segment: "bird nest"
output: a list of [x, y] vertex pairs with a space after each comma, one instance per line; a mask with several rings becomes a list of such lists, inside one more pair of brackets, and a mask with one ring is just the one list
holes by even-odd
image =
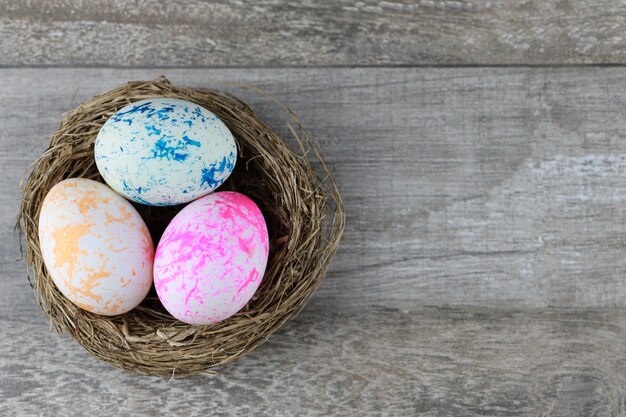
[[[323, 279], [343, 233], [344, 215], [341, 199], [334, 180], [315, 143], [288, 108], [275, 101], [295, 121], [290, 129], [301, 148], [299, 153], [294, 152], [281, 137], [260, 120], [246, 103], [229, 94], [209, 89], [193, 89], [176, 86], [162, 77], [153, 81], [130, 82], [86, 101], [64, 116], [47, 149], [32, 166], [32, 171], [23, 185], [23, 193], [17, 227], [24, 241], [27, 262], [30, 268], [29, 279], [41, 308], [54, 324], [59, 333], [68, 332], [91, 354], [118, 367], [144, 374], [167, 376], [183, 376], [205, 372], [236, 359], [256, 348], [301, 310]], [[38, 219], [44, 197], [55, 184], [67, 178], [82, 177], [103, 182], [96, 167], [94, 156], [94, 142], [99, 130], [109, 117], [128, 103], [155, 97], [173, 97], [192, 101], [216, 114], [230, 129], [237, 141], [239, 158], [234, 172], [220, 190], [235, 190], [252, 198], [262, 210], [267, 223], [270, 239], [270, 255], [264, 278], [254, 297], [239, 313], [217, 324], [197, 326], [180, 322], [167, 313], [153, 289], [138, 307], [122, 315], [109, 317], [92, 314], [75, 306], [56, 288], [44, 265], [38, 239]], [[147, 224], [156, 243], [168, 223], [182, 207], [152, 207], [135, 205]]]

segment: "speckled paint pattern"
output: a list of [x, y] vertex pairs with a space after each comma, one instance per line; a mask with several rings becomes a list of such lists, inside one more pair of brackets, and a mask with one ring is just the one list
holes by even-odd
[[212, 191], [224, 182], [233, 171], [237, 157], [236, 143], [232, 133], [216, 115], [192, 102], [171, 98], [153, 98], [129, 104], [110, 117], [100, 130], [94, 148], [96, 164], [106, 183], [117, 192], [138, 203], [158, 206], [179, 204], [191, 201]]
[[236, 313], [251, 299], [260, 284], [266, 268], [269, 248], [268, 233], [264, 218], [260, 210], [250, 198], [235, 192], [216, 192], [190, 203], [169, 224], [157, 247], [154, 266], [154, 281], [158, 296], [167, 310], [176, 318], [189, 324], [207, 324], [221, 321]]
[[49, 274], [60, 291], [73, 303], [90, 312], [106, 315], [116, 315], [131, 310], [143, 300], [151, 287], [154, 247], [148, 229], [139, 214], [131, 204], [104, 184], [86, 179], [76, 178], [62, 181], [53, 187], [44, 199], [39, 220], [39, 238], [43, 259]]

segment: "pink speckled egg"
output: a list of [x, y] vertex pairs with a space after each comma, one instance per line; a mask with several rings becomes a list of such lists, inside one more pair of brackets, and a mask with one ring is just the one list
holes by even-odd
[[154, 264], [154, 284], [160, 300], [169, 313], [179, 320], [191, 324], [209, 324], [221, 321], [233, 315], [245, 306], [255, 293], [263, 277], [268, 259], [269, 243], [267, 227], [261, 211], [250, 198], [235, 192], [217, 192], [193, 201], [177, 214], [167, 227], [157, 246]]
[[39, 239], [42, 256], [49, 275], [61, 292], [74, 304], [90, 312], [109, 316], [124, 313], [135, 307], [144, 299], [152, 284], [152, 272], [154, 248], [150, 234], [143, 220], [130, 203], [104, 184], [84, 178], [63, 180], [50, 189], [43, 202], [39, 219]]

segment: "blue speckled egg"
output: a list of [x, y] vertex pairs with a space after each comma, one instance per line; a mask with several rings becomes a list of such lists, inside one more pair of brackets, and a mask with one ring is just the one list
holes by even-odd
[[123, 196], [138, 203], [158, 206], [173, 205], [188, 202], [211, 192], [223, 183], [233, 171], [237, 156], [236, 144], [232, 133], [216, 115], [193, 102], [172, 98], [153, 98], [132, 103], [124, 107], [107, 120], [97, 135], [94, 152], [98, 170], [108, 185]]

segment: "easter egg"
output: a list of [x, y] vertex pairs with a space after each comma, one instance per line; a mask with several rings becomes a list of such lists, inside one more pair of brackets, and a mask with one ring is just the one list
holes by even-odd
[[131, 310], [143, 300], [151, 287], [154, 247], [149, 231], [139, 214], [129, 202], [102, 183], [82, 178], [74, 178], [59, 182], [48, 192], [42, 204], [39, 220], [39, 242], [44, 263], [51, 279], [65, 297], [83, 309], [100, 315], [117, 315]]
[[242, 194], [234, 192], [216, 192], [192, 202], [176, 215], [166, 229], [157, 246], [154, 267], [154, 281], [158, 296], [164, 306], [175, 318], [190, 324], [207, 324], [219, 322], [233, 315], [245, 306], [252, 297], [260, 284], [267, 264], [269, 243], [267, 227], [261, 211], [251, 199]]
[[108, 185], [120, 194], [133, 201], [149, 205], [162, 206], [179, 204], [191, 201], [212, 191], [222, 184], [232, 172], [237, 159], [237, 147], [232, 133], [216, 115], [195, 103], [175, 98], [154, 98], [131, 103], [114, 114], [104, 123], [97, 136], [94, 149], [96, 163], [100, 173]]

